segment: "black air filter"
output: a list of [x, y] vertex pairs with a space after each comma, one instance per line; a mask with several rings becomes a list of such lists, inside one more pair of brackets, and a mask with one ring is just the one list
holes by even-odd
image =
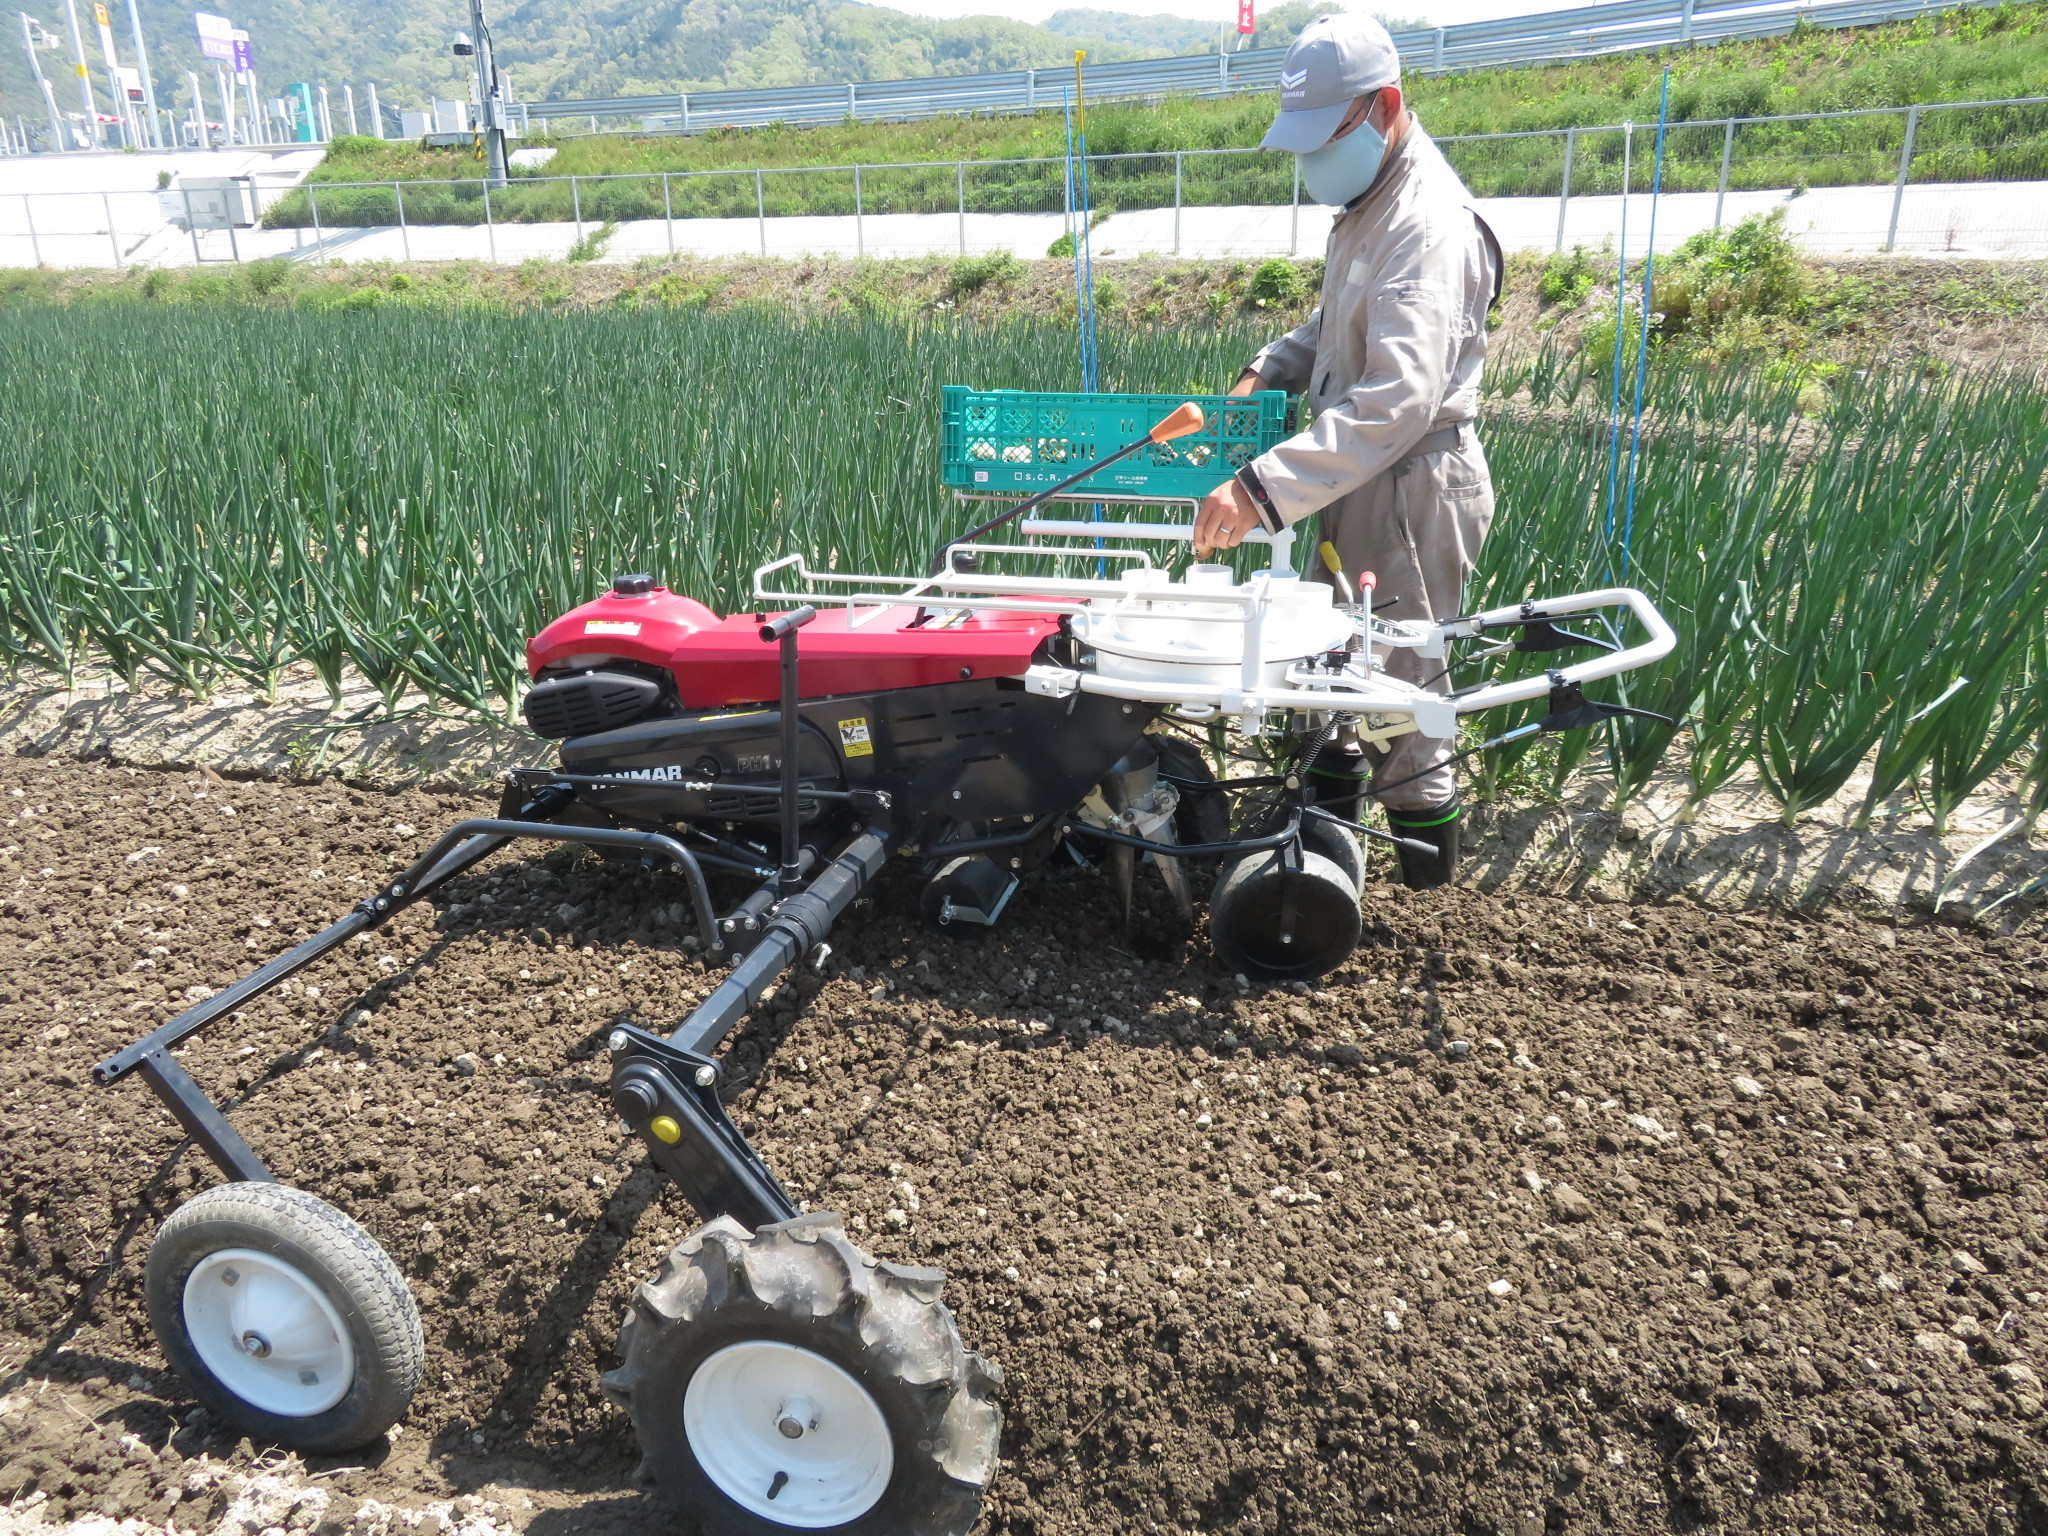
[[638, 722], [649, 714], [657, 704], [662, 690], [655, 681], [627, 674], [600, 670], [580, 673], [543, 682], [529, 691], [524, 702], [524, 715], [532, 731], [547, 739], [560, 739], [591, 734]]

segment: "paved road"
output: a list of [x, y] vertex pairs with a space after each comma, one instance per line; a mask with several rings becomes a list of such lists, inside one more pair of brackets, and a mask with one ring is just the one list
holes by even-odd
[[[189, 235], [163, 223], [153, 188], [158, 161], [202, 159], [212, 175], [228, 156], [124, 156], [130, 188], [88, 195], [20, 197], [0, 193], [0, 265], [95, 267], [123, 264], [169, 266], [281, 256], [300, 261], [493, 260], [506, 263], [564, 256], [580, 232], [573, 224], [389, 227], [325, 232], [256, 230]], [[1024, 257], [1042, 256], [1064, 228], [1060, 214], [949, 214], [640, 221], [619, 226], [600, 259], [617, 263], [660, 254], [907, 257], [1009, 251]], [[1908, 187], [1900, 212], [1895, 249], [1906, 255], [2048, 259], [2048, 183], [1936, 184]], [[1320, 208], [1223, 207], [1117, 213], [1094, 231], [1093, 250], [1104, 261], [1140, 256], [1252, 257], [1321, 251], [1333, 214]], [[1806, 192], [1731, 192], [1720, 210], [1724, 223], [1765, 208], [1784, 207], [1789, 230], [1815, 255], [1866, 255], [1884, 250], [1894, 204], [1890, 187], [1849, 187]], [[1482, 208], [1507, 249], [1550, 249], [1560, 238], [1557, 198], [1482, 199]], [[1621, 197], [1574, 197], [1565, 211], [1564, 245], [1618, 245], [1625, 211]], [[1657, 208], [1656, 247], [1662, 253], [1715, 221], [1714, 193], [1666, 195]], [[1651, 200], [1641, 193], [1626, 205], [1629, 254], [1639, 256], [1646, 247]], [[280, 180], [304, 173], [291, 156], [262, 164]], [[4, 164], [55, 174], [65, 162], [38, 157]]]

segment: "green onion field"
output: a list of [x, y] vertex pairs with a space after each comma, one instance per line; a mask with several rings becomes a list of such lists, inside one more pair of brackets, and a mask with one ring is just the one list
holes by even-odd
[[[309, 662], [338, 698], [346, 672], [370, 678], [393, 706], [415, 689], [446, 708], [514, 715], [527, 636], [625, 570], [643, 570], [724, 610], [743, 603], [752, 566], [793, 549], [846, 570], [920, 569], [936, 537], [971, 520], [938, 486], [939, 386], [1073, 388], [1072, 327], [1025, 319], [993, 328], [879, 316], [815, 322], [764, 311], [572, 314], [316, 313], [229, 308], [19, 306], [0, 332], [0, 375], [13, 381], [0, 451], [0, 654], [16, 677], [57, 682], [91, 666], [198, 696], [227, 686], [271, 690], [289, 665]], [[1624, 800], [1664, 761], [1690, 771], [1699, 797], [1753, 767], [1791, 819], [1875, 764], [1866, 806], [1914, 790], [1938, 820], [2000, 769], [2026, 774], [2036, 808], [2048, 799], [2048, 392], [1992, 373], [1942, 380], [1874, 370], [1828, 383], [1656, 361], [1627, 521], [1628, 452], [1621, 444], [1613, 537], [1606, 528], [1608, 380], [1550, 352], [1496, 366], [1486, 435], [1502, 506], [1471, 607], [1624, 580], [1646, 587], [1681, 632], [1680, 653], [1630, 685], [1629, 701], [1681, 717], [1676, 730], [1629, 721], [1606, 739], [1584, 732], [1481, 762], [1482, 794], [1600, 768]], [[1103, 333], [1103, 387], [1207, 393], [1225, 386], [1259, 339], [1249, 322]]]

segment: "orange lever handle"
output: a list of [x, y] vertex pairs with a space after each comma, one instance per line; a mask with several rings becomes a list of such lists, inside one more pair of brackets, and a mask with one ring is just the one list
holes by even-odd
[[1182, 404], [1150, 429], [1148, 436], [1151, 442], [1159, 444], [1200, 431], [1205, 425], [1206, 418], [1200, 405], [1191, 400]]

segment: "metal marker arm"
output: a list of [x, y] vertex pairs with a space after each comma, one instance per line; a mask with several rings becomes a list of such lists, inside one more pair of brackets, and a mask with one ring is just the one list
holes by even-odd
[[230, 1180], [240, 1182], [277, 1182], [272, 1174], [243, 1137], [165, 1047], [147, 1053], [138, 1064], [144, 1079], [189, 1136]]
[[387, 919], [517, 838], [580, 842], [598, 846], [632, 848], [664, 856], [681, 867], [690, 884], [704, 944], [709, 952], [723, 948], [715, 927], [708, 889], [696, 857], [672, 837], [626, 829], [566, 827], [548, 823], [477, 818], [457, 824], [382, 892], [361, 902], [349, 915], [95, 1066], [92, 1074], [100, 1084], [111, 1084], [135, 1069], [151, 1053], [163, 1051], [262, 994], [356, 936], [381, 926]]

